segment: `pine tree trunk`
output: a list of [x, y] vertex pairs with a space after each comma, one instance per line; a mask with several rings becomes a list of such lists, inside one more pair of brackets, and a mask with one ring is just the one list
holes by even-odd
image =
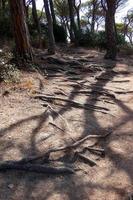
[[92, 5], [93, 6], [92, 11], [92, 15], [91, 28], [91, 33], [93, 34], [95, 30], [95, 24], [96, 10], [96, 5], [97, 1], [95, 0], [93, 0]]
[[48, 40], [49, 40], [48, 44], [49, 48], [48, 46], [48, 52], [51, 54], [55, 54], [55, 40], [53, 30], [53, 24], [51, 15], [49, 7], [48, 0], [44, 0], [44, 4], [46, 16], [48, 24]]
[[28, 21], [29, 17], [29, 5], [26, 5], [26, 0], [23, 0], [24, 8], [27, 21]]
[[116, 59], [117, 51], [116, 33], [115, 28], [115, 3], [111, 2], [108, 0], [108, 9], [106, 11], [105, 27], [106, 33], [107, 47], [107, 51], [105, 57], [106, 59], [110, 59], [114, 60]]
[[74, 7], [76, 12], [77, 18], [78, 31], [81, 32], [81, 28], [80, 17], [80, 10], [81, 4], [81, 0], [78, 0], [78, 5], [76, 5], [76, 0], [72, 0], [74, 1]]
[[80, 12], [78, 7], [75, 7], [77, 17], [77, 21], [78, 27], [79, 32], [81, 32], [81, 28], [80, 19], [80, 13], [78, 12]]
[[51, 13], [53, 21], [53, 25], [56, 25], [57, 24], [54, 10], [53, 0], [49, 0]]
[[11, 13], [13, 29], [14, 33], [15, 43], [15, 55], [17, 59], [18, 57], [25, 60], [32, 60], [33, 56], [32, 54], [32, 50], [30, 44], [29, 33], [28, 28], [26, 22], [25, 12], [24, 9], [23, 0], [9, 0]]
[[32, 0], [32, 14], [35, 26], [36, 26], [38, 34], [39, 48], [41, 45], [41, 29], [38, 18], [36, 6], [36, 1], [34, 0]]
[[69, 9], [70, 23], [71, 35], [70, 33], [71, 38], [71, 42], [77, 43], [77, 29], [74, 18], [74, 1], [72, 0], [68, 0]]

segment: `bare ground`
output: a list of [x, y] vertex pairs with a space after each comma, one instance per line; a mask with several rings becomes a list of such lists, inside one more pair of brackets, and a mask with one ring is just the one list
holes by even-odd
[[[132, 58], [120, 58], [115, 62], [102, 60], [103, 54], [95, 51], [80, 49], [74, 49], [67, 53], [67, 61], [74, 58], [80, 62], [80, 66], [86, 67], [85, 71], [78, 68], [78, 64], [73, 64], [74, 68], [67, 64], [66, 65], [48, 64], [42, 53], [39, 66], [44, 73], [44, 77], [35, 72], [22, 71], [21, 79], [19, 84], [6, 84], [1, 83], [0, 110], [0, 161], [11, 160], [16, 160], [33, 155], [37, 155], [51, 148], [69, 144], [89, 134], [104, 134], [112, 129], [112, 134], [104, 140], [100, 140], [96, 146], [105, 149], [105, 158], [90, 153], [86, 155], [96, 160], [97, 165], [93, 167], [79, 160], [74, 161], [74, 166], [78, 169], [74, 175], [48, 175], [33, 173], [10, 171], [0, 172], [0, 200], [129, 200], [133, 192], [133, 134], [132, 136], [133, 124], [133, 62]], [[62, 103], [57, 100], [51, 103], [52, 107], [61, 115], [52, 115], [52, 121], [56, 126], [49, 123], [51, 119], [45, 112], [46, 108], [41, 100], [33, 98], [37, 91], [49, 95], [53, 95], [86, 104], [90, 104], [93, 106], [100, 106], [106, 108], [106, 113], [100, 112], [105, 110], [99, 110], [75, 108], [68, 103]], [[68, 155], [60, 154], [54, 155], [53, 158], [59, 158], [60, 161], [66, 162], [71, 158], [68, 151]], [[70, 70], [69, 73], [60, 69], [60, 70], [52, 72], [55, 68], [60, 66]], [[102, 95], [106, 88], [114, 96]], [[65, 51], [57, 55], [61, 58], [66, 56]], [[94, 139], [87, 141], [87, 145], [95, 143]], [[88, 90], [88, 93], [78, 93], [83, 90]], [[70, 69], [74, 69], [72, 74]], [[96, 89], [101, 92], [95, 92]], [[4, 91], [8, 88], [8, 92]]]

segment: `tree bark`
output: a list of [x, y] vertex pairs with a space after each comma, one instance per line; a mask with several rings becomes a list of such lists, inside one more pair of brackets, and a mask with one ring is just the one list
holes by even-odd
[[104, 5], [103, 7], [106, 13], [105, 22], [106, 39], [107, 45], [107, 51], [105, 57], [105, 59], [110, 59], [115, 60], [117, 55], [117, 43], [116, 39], [115, 22], [115, 18], [116, 6], [116, 2], [115, 0], [109, 1], [111, 0], [106, 0], [107, 3], [106, 8]]
[[78, 27], [79, 32], [81, 32], [81, 28], [80, 19], [80, 12], [81, 0], [79, 0], [79, 3], [76, 7], [76, 1], [74, 0], [74, 6], [76, 13], [77, 17], [77, 21]]
[[111, 13], [106, 13], [106, 22], [105, 20], [106, 26], [106, 31], [107, 47], [107, 51], [105, 57], [107, 59], [111, 59], [115, 60], [116, 58], [117, 51], [116, 40], [116, 34], [114, 24], [114, 19], [115, 21], [113, 14]]
[[48, 24], [48, 41], [49, 39], [48, 46], [49, 46], [48, 49], [49, 54], [55, 54], [55, 40], [53, 30], [53, 24], [51, 14], [50, 12], [48, 0], [44, 0], [44, 4], [46, 16]]
[[33, 58], [32, 49], [30, 43], [28, 27], [27, 28], [25, 13], [24, 9], [23, 0], [9, 0], [11, 13], [12, 23], [14, 32], [15, 44], [15, 55], [17, 59], [18, 57], [25, 60], [32, 60]]
[[53, 21], [53, 25], [56, 25], [57, 24], [54, 10], [53, 0], [49, 0], [51, 13]]
[[77, 34], [77, 29], [74, 18], [74, 1], [72, 0], [68, 0], [69, 9], [70, 23], [70, 30], [71, 28], [70, 36], [71, 42], [77, 43], [77, 36], [76, 38]]
[[28, 22], [29, 16], [29, 4], [26, 3], [26, 0], [23, 0], [23, 1], [25, 12], [26, 18]]
[[35, 26], [37, 27], [38, 36], [39, 44], [39, 48], [41, 45], [41, 29], [38, 18], [36, 6], [36, 1], [34, 0], [32, 0], [32, 14]]
[[80, 16], [79, 9], [77, 9], [76, 13], [77, 11], [77, 20], [79, 31], [81, 31]]
[[97, 0], [93, 0], [92, 3], [93, 8], [92, 9], [92, 15], [91, 28], [91, 32], [93, 35], [95, 28], [95, 22], [96, 12], [96, 8]]

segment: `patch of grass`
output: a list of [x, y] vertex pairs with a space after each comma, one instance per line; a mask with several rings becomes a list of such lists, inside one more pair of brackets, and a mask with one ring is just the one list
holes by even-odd
[[15, 65], [9, 64], [4, 64], [4, 63], [3, 61], [3, 65], [0, 66], [0, 80], [6, 82], [6, 83], [13, 82], [19, 82], [20, 76], [20, 72]]
[[16, 66], [15, 64], [11, 64], [10, 61], [11, 58], [12, 60], [12, 53], [8, 50], [4, 49], [0, 49], [0, 81], [3, 81], [7, 83], [15, 82], [19, 82], [20, 76], [20, 72]]

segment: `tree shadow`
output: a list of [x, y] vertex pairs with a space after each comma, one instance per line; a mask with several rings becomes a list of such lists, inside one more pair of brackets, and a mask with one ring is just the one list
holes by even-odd
[[[115, 191], [123, 195], [123, 191], [118, 188], [109, 186], [105, 187], [98, 184], [94, 184], [91, 180], [88, 180], [87, 184], [84, 183], [84, 176], [73, 175], [61, 177], [57, 176], [53, 176], [39, 175], [32, 173], [27, 173], [7, 172], [1, 176], [3, 176], [5, 180], [5, 184], [2, 184], [2, 188], [1, 199], [6, 200], [10, 198], [8, 196], [13, 197], [17, 195], [17, 190], [20, 190], [21, 187], [23, 187], [23, 192], [20, 192], [22, 196], [19, 196], [19, 199], [54, 199], [54, 194], [55, 194], [62, 199], [62, 195], [66, 195], [64, 198], [72, 200], [77, 199], [89, 199], [89, 192], [91, 195], [91, 190], [99, 188], [104, 191]], [[1, 138], [9, 131], [13, 130], [17, 126], [22, 124], [26, 122], [28, 123], [32, 120], [37, 120], [37, 125], [32, 131], [30, 135], [30, 144], [27, 150], [23, 145], [19, 145], [18, 147], [22, 154], [28, 156], [32, 154], [35, 155], [39, 154], [39, 151], [36, 145], [36, 138], [42, 126], [44, 126], [46, 121], [48, 117], [44, 111], [42, 114], [32, 116], [19, 121], [5, 128], [0, 131], [0, 136]], [[91, 93], [86, 100], [84, 104], [90, 103], [95, 106], [102, 92], [104, 92], [104, 88], [108, 82], [112, 80], [116, 76], [110, 68], [105, 68], [104, 72], [100, 73], [100, 74], [96, 82], [90, 85]], [[84, 129], [81, 135], [81, 137], [94, 133], [100, 134], [102, 132], [106, 131], [97, 120], [96, 112], [93, 110], [84, 110], [83, 119], [84, 117]], [[107, 155], [111, 160], [114, 164], [117, 169], [121, 169], [125, 171], [131, 179], [133, 179], [132, 170], [127, 169], [120, 163], [128, 163], [128, 165], [132, 165], [132, 160], [125, 159], [124, 157], [114, 152], [108, 146], [112, 139], [113, 141], [113, 135], [109, 141], [110, 142], [104, 141], [104, 147], [108, 148], [109, 152]], [[121, 122], [112, 127], [113, 131], [121, 126], [121, 124], [128, 122], [131, 118], [133, 114], [132, 110], [126, 106], [119, 100], [113, 99], [116, 104], [124, 110], [127, 114], [127, 116], [123, 118]], [[79, 95], [75, 92], [79, 92], [82, 88], [82, 84], [81, 87], [73, 87], [68, 97], [68, 100], [73, 100]], [[63, 107], [58, 109], [57, 111], [61, 116], [72, 109], [69, 103], [66, 103]], [[4, 152], [14, 144], [7, 142], [5, 146], [2, 150]], [[96, 94], [94, 92], [98, 85], [100, 93]], [[86, 73], [82, 77], [82, 81], [89, 75]], [[13, 182], [14, 185], [13, 188], [9, 188], [8, 185]], [[58, 118], [58, 115], [52, 114], [54, 120]], [[35, 194], [36, 190], [40, 187], [39, 193]], [[115, 67], [116, 63], [113, 62], [112, 67], [113, 68]], [[10, 190], [5, 194], [7, 187]], [[107, 79], [103, 80], [101, 79], [107, 76]], [[106, 115], [103, 116], [106, 117]]]
[[[127, 143], [125, 142], [130, 140], [130, 143], [132, 143], [132, 130], [130, 126], [128, 128], [128, 123], [131, 123], [133, 120], [133, 110], [126, 105], [120, 100], [118, 99], [114, 99], [114, 101], [117, 105], [118, 107], [122, 109], [125, 114], [121, 119], [120, 122], [116, 123], [112, 128], [114, 133], [114, 137], [113, 135], [107, 143], [106, 141], [107, 147], [109, 151], [108, 157], [109, 157], [114, 165], [118, 170], [122, 170], [125, 171], [130, 180], [131, 184], [133, 184], [133, 172], [132, 168], [133, 162], [132, 150], [130, 150], [129, 146], [126, 146], [131, 144], [125, 144]], [[117, 140], [120, 140], [120, 136], [122, 140], [122, 136], [123, 137], [123, 141], [122, 141], [126, 148], [127, 148], [131, 151], [127, 153], [130, 155], [124, 156], [122, 155], [120, 151], [120, 153], [116, 151], [109, 146], [108, 146], [110, 142]], [[127, 132], [124, 127], [124, 131], [122, 127], [127, 125]]]

